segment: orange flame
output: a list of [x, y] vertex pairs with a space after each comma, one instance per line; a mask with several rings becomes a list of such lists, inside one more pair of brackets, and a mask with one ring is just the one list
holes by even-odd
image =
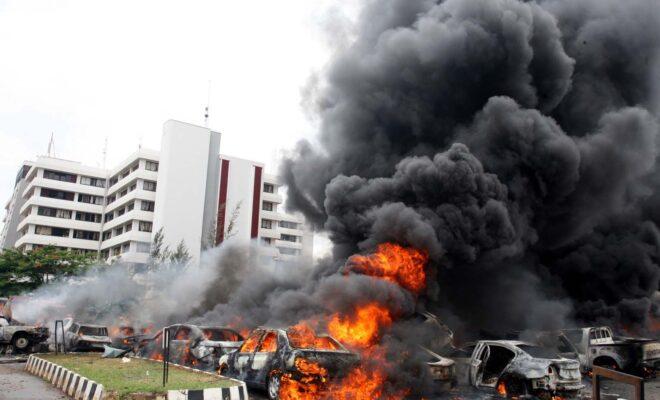
[[334, 314], [330, 319], [328, 326], [328, 330], [330, 334], [341, 342], [360, 348], [365, 348], [374, 345], [378, 339], [382, 328], [392, 325], [392, 318], [389, 311], [386, 307], [374, 302], [361, 306], [357, 307], [355, 314], [351, 315], [346, 315]]
[[294, 326], [288, 328], [287, 333], [292, 345], [297, 348], [324, 350], [337, 350], [337, 345], [326, 337], [318, 336], [307, 322], [302, 322]]
[[505, 382], [503, 381], [499, 381], [496, 388], [498, 394], [502, 396], [507, 396], [507, 392]]
[[383, 243], [378, 245], [375, 253], [368, 255], [355, 255], [349, 258], [347, 265], [346, 272], [355, 272], [383, 279], [397, 284], [417, 294], [425, 288], [426, 282], [425, 267], [428, 261], [428, 256], [427, 252], [411, 247], [403, 247], [394, 243]]

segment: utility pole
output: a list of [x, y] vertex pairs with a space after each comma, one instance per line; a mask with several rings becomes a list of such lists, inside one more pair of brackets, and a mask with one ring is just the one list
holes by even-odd
[[108, 144], [108, 140], [107, 135], [104, 142], [103, 152], [102, 150], [103, 158], [103, 163], [102, 165], [105, 170], [106, 166], [107, 150]]

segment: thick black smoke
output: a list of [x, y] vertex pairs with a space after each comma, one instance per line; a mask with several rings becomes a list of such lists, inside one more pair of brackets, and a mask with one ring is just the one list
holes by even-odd
[[660, 170], [657, 163], [660, 107], [660, 3], [652, 0], [524, 1], [511, 0], [388, 0], [367, 2], [354, 28], [355, 42], [337, 51], [309, 100], [320, 117], [319, 147], [303, 140], [283, 163], [282, 172], [288, 185], [288, 207], [302, 212], [320, 229], [327, 231], [334, 245], [331, 269], [356, 252], [370, 250], [385, 240], [428, 249], [435, 278], [421, 303], [463, 326], [495, 332], [578, 323], [607, 322], [619, 327], [645, 328], [656, 307], [653, 300], [659, 283]]

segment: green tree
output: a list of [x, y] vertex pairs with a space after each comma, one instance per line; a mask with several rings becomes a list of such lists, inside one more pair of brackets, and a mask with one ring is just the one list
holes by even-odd
[[11, 295], [35, 289], [41, 285], [50, 283], [64, 277], [78, 275], [82, 273], [95, 261], [95, 257], [72, 251], [58, 249], [52, 246], [46, 246], [41, 248], [24, 252], [13, 249], [6, 249], [0, 252], [0, 293], [4, 295]]
[[178, 243], [178, 244], [174, 252], [170, 256], [170, 261], [179, 265], [184, 266], [190, 261], [191, 257], [183, 239]]

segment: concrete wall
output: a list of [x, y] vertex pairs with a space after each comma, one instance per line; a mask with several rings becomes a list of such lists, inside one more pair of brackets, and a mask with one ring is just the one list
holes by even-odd
[[[164, 123], [161, 145], [160, 162], [157, 184], [154, 224], [154, 234], [162, 227], [165, 238], [164, 243], [174, 250], [182, 239], [186, 245], [193, 259], [198, 260], [204, 235], [204, 217], [212, 212], [205, 209], [207, 205], [207, 183], [215, 180], [209, 174], [217, 174], [217, 164], [209, 162], [212, 154], [219, 155], [220, 134], [205, 128], [173, 120]], [[217, 193], [217, 189], [212, 188], [211, 193]], [[213, 172], [208, 170], [214, 168]]]

